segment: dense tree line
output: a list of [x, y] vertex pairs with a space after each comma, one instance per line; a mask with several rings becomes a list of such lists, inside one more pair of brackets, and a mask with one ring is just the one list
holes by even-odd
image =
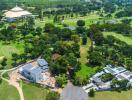
[[[93, 41], [94, 42], [89, 51], [89, 57], [88, 55], [89, 63], [90, 64], [95, 66], [100, 65], [112, 64], [123, 65], [127, 65], [127, 61], [129, 62], [131, 62], [127, 60], [131, 60], [132, 56], [132, 51], [131, 53], [132, 46], [125, 43], [118, 39], [113, 36], [109, 36], [105, 37], [103, 36], [101, 28], [99, 28], [97, 24], [97, 27], [96, 25], [92, 25], [89, 29], [88, 32], [88, 36], [90, 36], [90, 37]], [[108, 29], [110, 30], [108, 31], [115, 31], [112, 29], [116, 29], [117, 30], [116, 28], [112, 28], [110, 27], [122, 27], [118, 25], [120, 24], [117, 25], [114, 25], [107, 28]], [[122, 29], [120, 28], [120, 30], [125, 30], [123, 28], [126, 27], [128, 27], [124, 25], [124, 26]], [[128, 68], [130, 66], [129, 64]], [[126, 30], [129, 31], [131, 30]], [[109, 26], [108, 24], [107, 26]]]
[[91, 27], [89, 31], [89, 32], [94, 33], [101, 31], [107, 31], [110, 32], [108, 31], [112, 32], [111, 31], [119, 33], [126, 35], [131, 34], [132, 30], [131, 26], [128, 24], [124, 23], [110, 24], [112, 23], [108, 23], [104, 24], [100, 24], [102, 25], [98, 24], [91, 25]]
[[125, 9], [117, 13], [116, 12], [116, 17], [120, 18], [121, 17], [128, 17], [132, 16], [132, 6], [126, 6]]

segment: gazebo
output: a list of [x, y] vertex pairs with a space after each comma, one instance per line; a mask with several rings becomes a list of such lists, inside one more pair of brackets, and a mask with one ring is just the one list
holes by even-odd
[[16, 20], [17, 19], [26, 18], [27, 17], [31, 17], [32, 16], [32, 12], [31, 14], [30, 12], [23, 9], [17, 6], [8, 11], [4, 13], [4, 15], [7, 21], [11, 22]]

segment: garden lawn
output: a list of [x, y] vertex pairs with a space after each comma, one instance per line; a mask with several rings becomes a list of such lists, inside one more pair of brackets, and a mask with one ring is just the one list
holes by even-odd
[[46, 100], [46, 96], [48, 92], [49, 91], [41, 87], [40, 88], [31, 84], [28, 84], [23, 82], [22, 85], [22, 87], [24, 95], [25, 100]]
[[77, 17], [66, 19], [65, 18], [64, 23], [70, 26], [74, 26], [75, 27], [78, 20], [84, 20], [86, 24], [86, 26], [88, 26], [92, 24], [96, 21], [99, 20], [100, 17], [96, 14], [90, 14], [88, 15], [83, 17], [79, 17], [75, 18]]
[[103, 32], [103, 33], [105, 37], [109, 35], [111, 35], [117, 38], [117, 39], [121, 39], [120, 40], [125, 42], [129, 45], [132, 45], [132, 36], [124, 36], [121, 34], [120, 34], [113, 32]]
[[16, 88], [8, 84], [7, 82], [3, 81], [1, 85], [0, 83], [0, 100], [20, 100], [19, 95], [19, 94]]
[[121, 93], [117, 92], [110, 91], [104, 92], [96, 92], [95, 97], [94, 98], [90, 98], [90, 100], [132, 100], [132, 90], [128, 90], [130, 91], [122, 91]]
[[93, 75], [95, 74], [95, 69], [87, 66], [83, 64], [81, 66], [81, 70], [76, 73], [76, 76], [82, 79], [83, 80], [89, 78]]
[[76, 73], [77, 77], [81, 77], [79, 78], [84, 79], [91, 77], [91, 75], [95, 74], [95, 69], [86, 65], [87, 61], [88, 51], [91, 45], [91, 39], [90, 41], [89, 37], [86, 45], [82, 45], [80, 42], [80, 53], [81, 59], [80, 57], [81, 66], [81, 70], [80, 70], [77, 72]]
[[24, 48], [22, 47], [24, 47], [22, 43], [18, 44], [17, 43], [13, 43], [6, 45], [8, 44], [2, 44], [4, 43], [0, 42], [0, 56], [5, 56], [7, 59], [7, 66], [4, 68], [7, 69], [13, 67], [11, 66], [12, 60], [12, 54], [14, 53], [18, 53], [19, 54], [23, 52], [24, 50]]

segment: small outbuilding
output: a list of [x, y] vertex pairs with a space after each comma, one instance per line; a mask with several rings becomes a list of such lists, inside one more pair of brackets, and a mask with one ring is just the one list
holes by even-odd
[[61, 99], [59, 100], [88, 100], [88, 95], [83, 89], [83, 88], [75, 86], [71, 85], [73, 84], [68, 84], [63, 90], [61, 94]]

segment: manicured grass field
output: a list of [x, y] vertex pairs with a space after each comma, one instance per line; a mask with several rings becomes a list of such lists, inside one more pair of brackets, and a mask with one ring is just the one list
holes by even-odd
[[116, 38], [121, 40], [122, 41], [126, 42], [127, 44], [132, 45], [132, 36], [124, 36], [121, 34], [120, 34], [113, 32], [104, 32], [104, 34], [103, 32], [104, 36], [112, 35], [112, 36], [116, 37]]
[[41, 88], [38, 87], [31, 84], [23, 83], [22, 86], [23, 91], [25, 100], [46, 100], [46, 97], [48, 90], [45, 89], [41, 87]]
[[5, 56], [7, 59], [7, 66], [5, 67], [6, 69], [11, 68], [12, 59], [11, 61], [12, 57], [13, 52], [14, 53], [18, 53], [19, 54], [23, 52], [24, 51], [23, 46], [23, 44], [12, 43], [10, 44], [3, 44], [1, 41], [0, 43], [0, 56]]
[[[100, 18], [97, 14], [93, 13], [86, 16], [82, 17], [75, 17], [75, 16], [72, 18], [66, 18], [63, 23], [68, 25], [71, 26], [75, 27], [78, 20], [84, 20], [86, 24], [86, 28], [87, 27], [95, 22], [96, 21], [100, 19], [98, 18]], [[56, 26], [63, 26], [56, 23], [53, 23], [53, 18], [50, 18], [50, 19], [46, 17], [44, 17], [43, 21], [38, 20], [40, 19], [35, 20], [35, 24], [38, 28], [39, 27], [43, 28], [45, 25], [45, 23], [52, 23]]]
[[17, 92], [16, 88], [8, 84], [7, 82], [3, 81], [1, 85], [0, 83], [0, 100], [20, 100], [18, 90]]
[[69, 25], [72, 26], [76, 26], [77, 21], [80, 20], [84, 20], [86, 24], [86, 26], [88, 26], [92, 24], [100, 18], [97, 14], [90, 14], [84, 17], [76, 17], [78, 18], [75, 17], [70, 19], [66, 19], [65, 18], [64, 23]]
[[121, 93], [117, 92], [112, 92], [114, 91], [110, 92], [112, 91], [104, 92], [98, 92], [96, 93], [94, 98], [90, 98], [90, 100], [132, 100], [132, 90], [128, 90], [130, 91], [122, 91]]

